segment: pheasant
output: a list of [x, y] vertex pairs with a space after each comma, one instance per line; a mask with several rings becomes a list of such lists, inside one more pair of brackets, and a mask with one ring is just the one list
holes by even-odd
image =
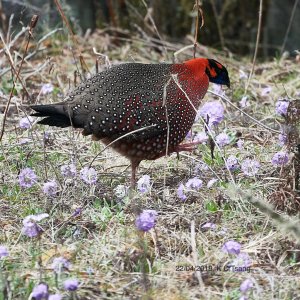
[[230, 81], [226, 68], [216, 60], [203, 58], [197, 58], [174, 64], [162, 63], [156, 64], [126, 63], [114, 66], [95, 75], [78, 86], [60, 103], [45, 105], [32, 105], [31, 108], [36, 112], [31, 116], [45, 117], [37, 123], [62, 128], [70, 126], [83, 129], [82, 135], [92, 135], [93, 140], [100, 140], [130, 160], [132, 169], [131, 180], [131, 186], [135, 186], [136, 170], [142, 160], [154, 160], [172, 152], [187, 151], [191, 150], [195, 143], [180, 144], [183, 140], [192, 126], [200, 103], [207, 91], [209, 82], [230, 86]]

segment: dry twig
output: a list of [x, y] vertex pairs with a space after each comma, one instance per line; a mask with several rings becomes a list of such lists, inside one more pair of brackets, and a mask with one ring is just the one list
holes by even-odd
[[32, 19], [31, 20], [28, 32], [29, 33], [26, 44], [24, 53], [18, 70], [16, 74], [17, 75], [13, 82], [13, 86], [12, 86], [7, 104], [5, 108], [3, 119], [3, 121], [0, 136], [0, 141], [2, 140], [4, 133], [5, 129], [5, 125], [8, 111], [15, 87], [16, 83], [19, 78], [19, 75], [21, 71], [25, 57], [27, 53], [29, 45], [30, 39], [32, 38], [33, 34], [33, 30], [36, 26], [38, 19], [38, 15], [33, 15]]

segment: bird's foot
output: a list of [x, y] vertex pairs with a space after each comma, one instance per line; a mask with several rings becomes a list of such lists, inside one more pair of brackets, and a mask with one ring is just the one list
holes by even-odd
[[131, 160], [131, 169], [132, 169], [130, 185], [131, 189], [134, 189], [136, 185], [136, 172], [141, 161], [142, 160]]
[[198, 142], [192, 142], [190, 143], [180, 144], [176, 146], [175, 151], [176, 152], [178, 153], [182, 151], [186, 151], [191, 152], [195, 150], [196, 150], [197, 146], [201, 143]]

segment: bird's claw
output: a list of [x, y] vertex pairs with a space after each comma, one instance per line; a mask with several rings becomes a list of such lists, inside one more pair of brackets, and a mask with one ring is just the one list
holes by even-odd
[[200, 144], [197, 142], [193, 142], [191, 143], [181, 144], [177, 146], [175, 151], [178, 153], [182, 151], [186, 151], [191, 152], [197, 149], [197, 146]]

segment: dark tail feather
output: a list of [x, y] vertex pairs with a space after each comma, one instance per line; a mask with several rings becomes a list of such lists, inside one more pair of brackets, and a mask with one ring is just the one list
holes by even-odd
[[61, 115], [56, 115], [58, 116], [53, 116], [47, 117], [37, 122], [39, 124], [47, 125], [52, 126], [60, 127], [63, 128], [71, 126], [71, 123], [69, 118], [65, 116]]
[[63, 105], [64, 104], [54, 104], [52, 105], [34, 105], [30, 106], [32, 109], [36, 111], [35, 113], [31, 114], [31, 116], [42, 117], [46, 117], [39, 121], [38, 124], [60, 127], [64, 128], [65, 127], [71, 126], [71, 122], [69, 117], [64, 110]]

